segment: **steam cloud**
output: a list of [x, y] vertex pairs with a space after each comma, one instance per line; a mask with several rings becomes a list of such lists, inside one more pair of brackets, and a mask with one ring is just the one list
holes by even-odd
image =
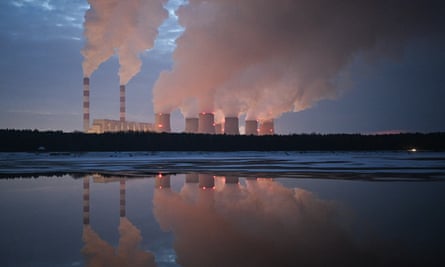
[[88, 0], [91, 7], [85, 14], [84, 32], [86, 40], [86, 44], [82, 51], [84, 57], [83, 70], [85, 77], [90, 77], [100, 64], [107, 60], [117, 52], [120, 65], [119, 73], [120, 84], [126, 85], [130, 79], [140, 71], [141, 65], [140, 54], [146, 50], [151, 48], [157, 35], [157, 29], [162, 22], [167, 17], [167, 13], [163, 6], [164, 0], [132, 0], [128, 1], [110, 0]]
[[204, 112], [220, 110], [227, 116], [247, 115], [247, 119], [268, 119], [278, 117], [284, 112], [302, 110], [309, 107], [318, 100], [336, 97], [342, 88], [338, 81], [338, 76], [358, 54], [364, 54], [370, 58], [386, 56], [394, 52], [400, 52], [404, 45], [414, 38], [443, 36], [444, 10], [442, 1], [431, 0], [427, 1], [415, 0], [411, 1], [397, 0], [392, 1], [378, 0], [374, 1], [332, 0], [273, 0], [189, 0], [189, 4], [178, 11], [180, 22], [186, 29], [183, 35], [178, 41], [174, 56], [175, 65], [171, 71], [162, 73], [154, 87], [154, 102], [155, 112], [170, 112], [179, 107], [186, 118], [197, 111]]

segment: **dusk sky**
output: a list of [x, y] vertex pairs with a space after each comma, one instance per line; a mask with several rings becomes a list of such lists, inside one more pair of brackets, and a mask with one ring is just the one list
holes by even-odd
[[[348, 26], [343, 32], [333, 26], [329, 33], [319, 30], [318, 24], [296, 25], [299, 20], [284, 20], [275, 24], [268, 23], [268, 13], [253, 7], [253, 17], [265, 23], [255, 27], [239, 27], [229, 24], [225, 27], [202, 29], [201, 25], [221, 25], [217, 18], [208, 23], [207, 17], [214, 18], [213, 13], [222, 14], [228, 9], [216, 0], [210, 1], [217, 9], [203, 8], [204, 1], [190, 0], [190, 7], [180, 8], [178, 16], [184, 15], [185, 25], [190, 25], [190, 32], [185, 31], [175, 47], [175, 40], [183, 31], [173, 11], [183, 0], [170, 0], [167, 4], [166, 20], [159, 28], [159, 33], [153, 49], [143, 52], [141, 70], [127, 83], [127, 120], [153, 123], [154, 117], [153, 90], [161, 92], [160, 97], [174, 99], [194, 90], [181, 90], [176, 87], [192, 82], [215, 86], [215, 94], [221, 99], [240, 91], [234, 86], [260, 82], [276, 90], [272, 94], [281, 95], [283, 100], [293, 91], [292, 87], [281, 88], [283, 84], [294, 84], [294, 79], [301, 80], [298, 73], [287, 83], [271, 83], [266, 80], [271, 66], [276, 67], [271, 76], [283, 69], [297, 72], [303, 70], [315, 78], [304, 81], [311, 86], [302, 89], [301, 94], [313, 96], [307, 100], [289, 103], [298, 113], [284, 108], [277, 113], [276, 132], [280, 134], [297, 133], [370, 133], [393, 132], [428, 132], [445, 131], [445, 47], [444, 8], [439, 1], [411, 1], [424, 4], [418, 10], [411, 5], [405, 13], [402, 6], [391, 9], [387, 16], [370, 16], [366, 22], [377, 27], [363, 27], [376, 31], [371, 45], [363, 42], [344, 53], [343, 45], [366, 39], [367, 35], [349, 21], [348, 12], [354, 12], [356, 7], [339, 9]], [[5, 0], [0, 2], [0, 128], [7, 128], [72, 131], [82, 130], [82, 50], [85, 44], [84, 31], [84, 16], [90, 5], [86, 0]], [[91, 118], [119, 119], [119, 59], [114, 55], [100, 66], [91, 76]], [[262, 57], [242, 61], [250, 67], [229, 63], [225, 65], [216, 60], [220, 57], [229, 57], [245, 51], [235, 49], [244, 46], [243, 39], [248, 40], [247, 31], [260, 40], [272, 32], [274, 39], [258, 45]], [[190, 61], [198, 64], [206, 59], [216, 61], [214, 66], [239, 71], [220, 84], [209, 82], [209, 75], [191, 77], [192, 70], [207, 69], [202, 65], [192, 67]], [[326, 15], [327, 24], [343, 23], [342, 18], [331, 22], [336, 7], [324, 6], [322, 0], [315, 14]], [[213, 48], [204, 36], [221, 33], [228, 29], [237, 33], [224, 40]], [[172, 113], [172, 130], [178, 133], [184, 129], [184, 118], [177, 106]], [[305, 59], [296, 64], [276, 62], [288, 57], [287, 49], [292, 50], [292, 57]], [[392, 10], [401, 18], [398, 25], [386, 24], [387, 17], [393, 18]], [[315, 86], [320, 81], [335, 81], [335, 90], [328, 86], [321, 89]], [[205, 48], [212, 52], [211, 58], [200, 55], [195, 51], [208, 44]], [[320, 50], [313, 49], [314, 43], [307, 40], [314, 36], [314, 41], [333, 40], [319, 44]], [[248, 0], [245, 7], [239, 7], [240, 13], [251, 8], [247, 4], [256, 2]], [[291, 8], [297, 8], [295, 2], [284, 0]], [[229, 45], [236, 48], [228, 53], [222, 50]], [[276, 25], [266, 33], [263, 26]], [[302, 33], [288, 39], [287, 33]], [[304, 1], [297, 1], [305, 11]], [[332, 64], [333, 58], [341, 63]], [[314, 12], [312, 5], [307, 12]], [[254, 72], [262, 75], [251, 77]], [[365, 6], [372, 2], [362, 1]], [[258, 67], [251, 62], [259, 62]], [[283, 18], [277, 11], [276, 16]], [[319, 69], [320, 77], [315, 74]], [[323, 34], [329, 34], [329, 40]], [[317, 56], [305, 56], [312, 53]], [[293, 49], [300, 49], [297, 54]]]

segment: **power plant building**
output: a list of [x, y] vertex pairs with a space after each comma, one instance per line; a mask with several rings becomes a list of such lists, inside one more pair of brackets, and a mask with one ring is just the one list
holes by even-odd
[[93, 120], [93, 124], [91, 128], [86, 132], [91, 133], [100, 133], [111, 132], [130, 131], [134, 131], [147, 132], [154, 131], [153, 126], [151, 123], [132, 122], [128, 121], [123, 122], [119, 120], [99, 119], [95, 119], [97, 120]]

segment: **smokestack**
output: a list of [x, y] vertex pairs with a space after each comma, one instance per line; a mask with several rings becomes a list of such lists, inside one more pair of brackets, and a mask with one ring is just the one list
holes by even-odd
[[90, 125], [90, 82], [88, 77], [84, 77], [83, 82], [83, 124], [84, 132], [88, 132]]
[[170, 121], [170, 114], [168, 113], [156, 113], [155, 116], [155, 128], [156, 132], [171, 132]]
[[225, 119], [224, 132], [225, 134], [232, 135], [239, 135], [239, 121], [237, 117], [226, 117]]
[[258, 135], [258, 122], [255, 120], [246, 120], [245, 123], [245, 134], [248, 135]]
[[125, 117], [126, 117], [125, 94], [125, 85], [120, 85], [120, 120], [121, 122], [125, 122], [126, 121]]
[[198, 131], [200, 133], [209, 134], [213, 134], [215, 133], [214, 118], [214, 114], [212, 113], [206, 113], [204, 112], [199, 114], [199, 118]]
[[215, 133], [218, 134], [222, 134], [224, 133], [223, 124], [221, 123], [216, 123], [215, 126]]
[[274, 135], [274, 123], [273, 119], [269, 119], [271, 120], [267, 120], [260, 122], [259, 133], [261, 135]]
[[188, 133], [198, 133], [199, 118], [186, 118], [185, 121], [185, 132]]

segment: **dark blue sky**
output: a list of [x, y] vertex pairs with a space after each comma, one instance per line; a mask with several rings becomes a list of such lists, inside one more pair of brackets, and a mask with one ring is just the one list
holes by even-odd
[[[89, 6], [86, 0], [5, 0], [0, 3], [0, 115], [0, 128], [10, 128], [72, 131], [82, 129], [82, 57], [80, 53], [84, 43], [83, 34], [83, 16]], [[309, 109], [295, 113], [286, 113], [276, 121], [276, 131], [283, 134], [308, 132], [333, 133], [369, 133], [393, 131], [426, 132], [445, 131], [445, 74], [445, 38], [427, 35], [412, 39], [394, 53], [371, 61], [364, 55], [354, 55], [351, 64], [341, 72], [349, 77], [340, 95], [334, 100], [322, 100]], [[171, 55], [178, 32], [174, 17], [170, 18], [160, 29], [160, 37], [153, 50], [144, 54], [142, 70], [127, 86], [127, 119], [150, 122], [154, 121], [152, 98], [152, 88], [160, 72], [172, 67]], [[119, 115], [119, 83], [117, 58], [113, 57], [98, 69], [91, 78], [91, 117], [117, 119]], [[176, 110], [172, 116], [172, 129], [180, 132], [184, 127], [182, 115]]]

